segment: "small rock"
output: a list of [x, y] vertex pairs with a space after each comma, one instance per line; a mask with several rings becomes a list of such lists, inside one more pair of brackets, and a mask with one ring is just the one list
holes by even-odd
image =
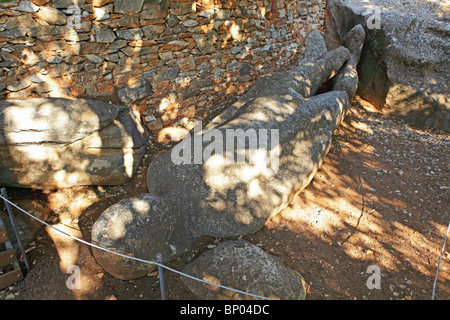
[[39, 9], [39, 7], [35, 5], [35, 4], [29, 1], [21, 1], [18, 6], [14, 8], [14, 10], [19, 11], [31, 13], [37, 12]]

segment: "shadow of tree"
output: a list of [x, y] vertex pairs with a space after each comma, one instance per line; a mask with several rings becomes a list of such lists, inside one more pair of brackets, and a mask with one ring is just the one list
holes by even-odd
[[[448, 137], [438, 133], [418, 131], [376, 115], [365, 113], [354, 107], [336, 132], [332, 148], [310, 184], [294, 200], [290, 205], [266, 224], [266, 228], [247, 238], [283, 260], [287, 265], [300, 272], [309, 284], [307, 299], [431, 299], [433, 284], [449, 218], [447, 207], [448, 201], [448, 169], [443, 150], [449, 149]], [[447, 285], [450, 278], [448, 253], [444, 253], [440, 268], [437, 289], [439, 299], [448, 299], [450, 292]], [[381, 289], [369, 289], [366, 284], [370, 274], [366, 269], [372, 265], [378, 266], [381, 271]]]

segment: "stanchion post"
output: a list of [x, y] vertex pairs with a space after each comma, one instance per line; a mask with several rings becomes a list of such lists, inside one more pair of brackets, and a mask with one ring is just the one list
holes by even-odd
[[[27, 256], [22, 244], [18, 231], [16, 227], [15, 222], [10, 204], [5, 200], [4, 200], [8, 213], [10, 220], [12, 226], [20, 249], [23, 256], [24, 262], [28, 272], [30, 271], [30, 268]], [[5, 188], [1, 188], [1, 193], [4, 198], [7, 199], [7, 194]]]

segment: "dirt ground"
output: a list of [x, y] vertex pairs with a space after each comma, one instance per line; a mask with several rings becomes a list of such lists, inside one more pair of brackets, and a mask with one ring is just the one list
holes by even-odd
[[[308, 300], [430, 300], [439, 259], [450, 219], [449, 204], [449, 168], [450, 141], [449, 136], [440, 132], [424, 131], [384, 117], [360, 101], [356, 102], [336, 132], [331, 150], [310, 184], [296, 197], [294, 202], [266, 224], [264, 228], [255, 234], [244, 238], [281, 259], [288, 266], [300, 272], [306, 280]], [[127, 281], [119, 280], [111, 276], [96, 263], [90, 248], [48, 227], [42, 227], [34, 240], [27, 247], [27, 256], [31, 264], [31, 269], [24, 279], [0, 291], [0, 300], [157, 300], [161, 298], [157, 271], [137, 280]], [[14, 202], [24, 198], [40, 200], [50, 208], [49, 224], [90, 242], [90, 229], [98, 217], [106, 208], [124, 198], [146, 192], [146, 168], [155, 155], [169, 148], [153, 142], [135, 178], [125, 185], [106, 187], [83, 187], [52, 191], [42, 191], [7, 188], [9, 198]], [[448, 241], [440, 265], [435, 300], [450, 300], [450, 245]], [[166, 270], [164, 275], [167, 300], [197, 299], [182, 282], [179, 275]], [[184, 265], [222, 239], [208, 239], [201, 240], [194, 249], [168, 266], [180, 271]], [[71, 275], [67, 268], [78, 265], [81, 277], [81, 288], [69, 289], [65, 284]], [[369, 288], [367, 284], [374, 284], [371, 269], [381, 271], [378, 288]]]

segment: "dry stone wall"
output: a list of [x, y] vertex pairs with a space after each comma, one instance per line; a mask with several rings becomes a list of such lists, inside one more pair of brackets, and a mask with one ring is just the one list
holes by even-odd
[[246, 91], [259, 77], [279, 69], [291, 62], [302, 48], [303, 40], [310, 31], [323, 25], [326, 0], [295, 1], [291, 0], [77, 0], [33, 0], [0, 3], [0, 99], [21, 99], [41, 97], [79, 97], [99, 99], [127, 105], [140, 113], [144, 122], [150, 130], [157, 131], [170, 125], [192, 129], [194, 117], [202, 118], [215, 106]]

